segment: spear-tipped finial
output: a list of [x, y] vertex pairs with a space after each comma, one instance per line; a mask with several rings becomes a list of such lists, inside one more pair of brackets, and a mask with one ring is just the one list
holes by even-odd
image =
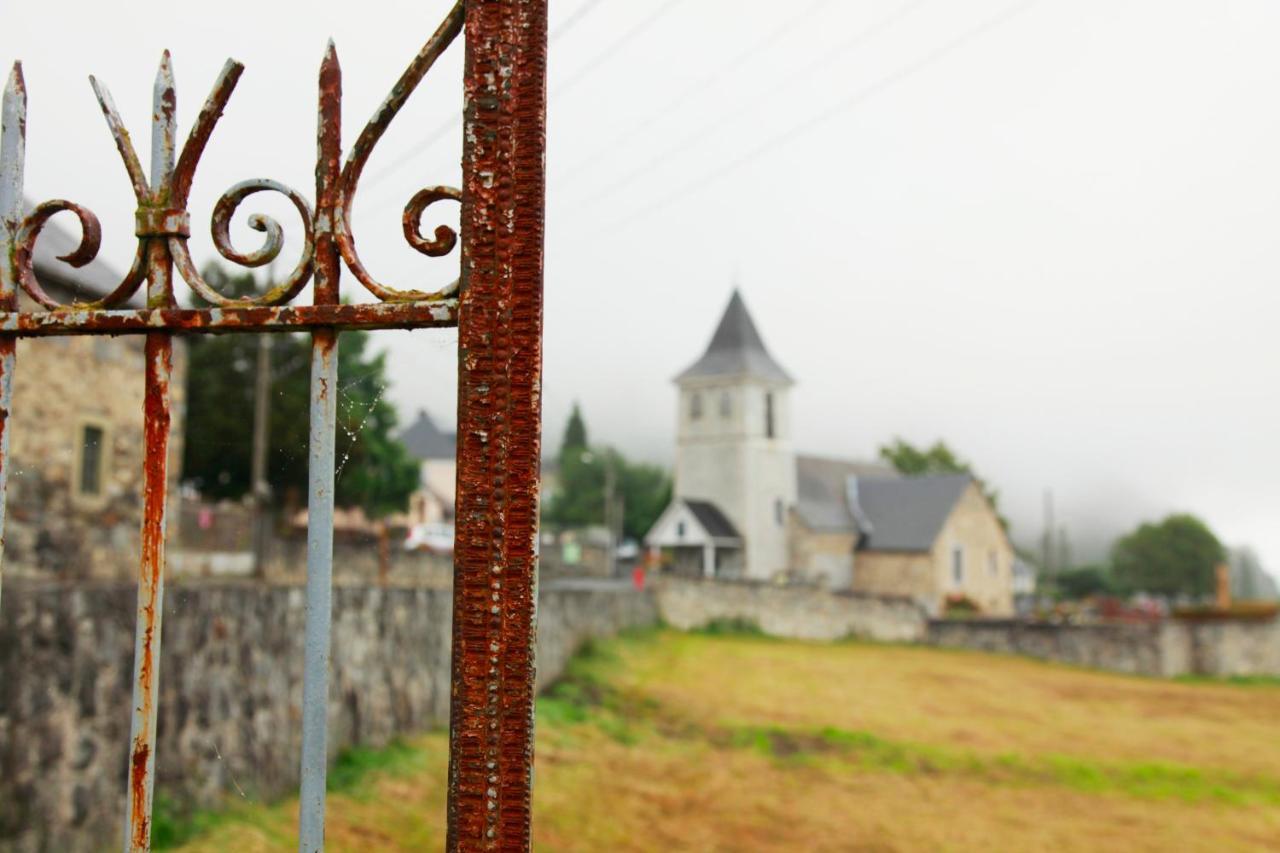
[[176, 143], [176, 91], [170, 53], [167, 48], [162, 54], [155, 80], [153, 92], [153, 114], [151, 160], [151, 190], [157, 194], [164, 194], [174, 166]]
[[321, 63], [319, 77], [322, 91], [336, 83], [340, 88], [341, 76], [341, 69], [334, 39], [330, 38], [327, 42], [326, 48]]
[[14, 63], [0, 100], [0, 216], [11, 220], [13, 225], [21, 215], [25, 150], [25, 135], [27, 94], [20, 60]]
[[21, 61], [14, 61], [4, 92], [4, 97], [6, 100], [10, 98], [21, 98], [24, 102], [26, 98], [26, 90]]

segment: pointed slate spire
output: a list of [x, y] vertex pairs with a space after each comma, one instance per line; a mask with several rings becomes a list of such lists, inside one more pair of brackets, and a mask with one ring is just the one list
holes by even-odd
[[787, 385], [794, 381], [773, 358], [766, 348], [739, 292], [736, 287], [704, 355], [694, 364], [675, 378], [678, 383], [691, 378], [719, 376], [749, 377]]

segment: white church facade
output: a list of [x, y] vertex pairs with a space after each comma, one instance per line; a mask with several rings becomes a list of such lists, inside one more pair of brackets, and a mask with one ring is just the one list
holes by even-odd
[[969, 474], [905, 477], [882, 465], [799, 455], [793, 450], [791, 396], [794, 380], [768, 352], [739, 292], [734, 292], [703, 356], [674, 379], [678, 389], [677, 432], [673, 499], [644, 540], [668, 571], [690, 576], [803, 581], [840, 589], [914, 597], [933, 612], [961, 598], [990, 614], [1012, 613], [1013, 551], [999, 518]]

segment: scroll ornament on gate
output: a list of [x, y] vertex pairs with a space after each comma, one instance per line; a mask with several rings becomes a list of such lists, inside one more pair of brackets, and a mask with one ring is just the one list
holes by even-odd
[[[243, 252], [233, 247], [229, 231], [232, 217], [245, 198], [263, 191], [277, 192], [289, 199], [301, 219], [303, 243], [300, 259], [284, 279], [261, 296], [232, 298], [220, 294], [201, 276], [189, 253], [190, 219], [187, 204], [198, 163], [244, 69], [239, 62], [227, 60], [180, 151], [176, 150], [176, 93], [169, 55], [166, 50], [156, 77], [152, 135], [153, 173], [149, 181], [106, 86], [91, 75], [89, 79], [136, 196], [137, 249], [128, 273], [116, 288], [96, 302], [64, 305], [51, 298], [39, 284], [33, 270], [33, 250], [44, 224], [54, 215], [65, 210], [76, 215], [82, 228], [78, 248], [58, 258], [77, 268], [91, 262], [100, 248], [101, 227], [93, 211], [62, 198], [43, 202], [24, 216], [22, 194], [27, 96], [20, 62], [14, 65], [3, 95], [3, 129], [0, 133], [0, 196], [6, 203], [0, 213], [0, 282], [9, 294], [15, 284], [49, 311], [107, 309], [123, 305], [154, 272], [155, 259], [168, 257], [191, 289], [208, 303], [223, 308], [283, 306], [295, 297], [313, 276], [317, 235], [329, 235], [349, 270], [376, 299], [384, 303], [445, 302], [457, 295], [458, 281], [436, 292], [393, 288], [375, 280], [359, 258], [351, 225], [351, 208], [360, 178], [372, 151], [410, 95], [463, 27], [463, 2], [458, 2], [412, 61], [358, 137], [344, 164], [325, 162], [325, 139], [338, 140], [341, 114], [341, 70], [332, 40], [321, 63], [318, 137], [321, 141], [317, 177], [323, 188], [315, 211], [299, 192], [271, 179], [252, 179], [235, 184], [218, 199], [212, 214], [211, 230], [215, 248], [225, 259], [246, 267], [262, 267], [278, 257], [283, 245], [283, 228], [275, 219], [258, 213], [249, 216], [248, 226], [267, 235], [259, 249]], [[447, 255], [457, 244], [456, 230], [441, 224], [430, 238], [421, 233], [421, 218], [428, 207], [442, 200], [461, 201], [459, 189], [435, 185], [421, 190], [409, 200], [402, 215], [406, 241], [420, 253], [435, 257]], [[171, 287], [167, 295], [150, 295], [148, 308], [173, 308]], [[155, 170], [155, 163], [176, 163], [174, 168]]]

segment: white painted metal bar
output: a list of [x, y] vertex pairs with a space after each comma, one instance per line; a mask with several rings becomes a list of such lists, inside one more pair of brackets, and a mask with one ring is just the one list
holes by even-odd
[[[0, 105], [0, 251], [6, 259], [12, 250], [23, 215], [23, 189], [25, 145], [26, 95], [20, 65], [15, 64], [7, 82]], [[0, 334], [0, 592], [2, 592], [5, 523], [10, 433], [9, 415], [11, 410], [14, 371], [16, 366], [16, 337]], [[12, 265], [0, 262], [0, 307], [13, 311], [17, 306], [17, 283], [14, 279]]]
[[337, 335], [332, 331], [320, 331], [314, 335], [311, 375], [310, 432], [306, 605], [305, 629], [299, 850], [303, 853], [316, 853], [324, 848], [325, 791], [327, 772], [327, 721], [331, 610], [337, 378]]

